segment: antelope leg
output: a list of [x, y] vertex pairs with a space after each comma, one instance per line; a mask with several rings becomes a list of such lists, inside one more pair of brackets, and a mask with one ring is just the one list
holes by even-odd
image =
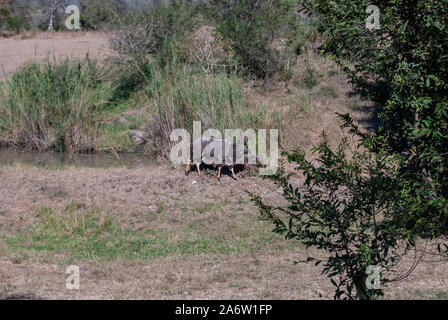
[[236, 178], [234, 171], [234, 168], [233, 167], [231, 168], [232, 178], [235, 180], [237, 180], [237, 176]]
[[221, 172], [222, 166], [219, 166], [218, 169], [217, 177], [219, 181], [221, 177]]
[[201, 176], [200, 165], [201, 164], [196, 164], [197, 172], [198, 170], [198, 175]]
[[188, 175], [190, 171], [191, 167], [191, 160], [188, 160], [188, 162], [186, 166], [185, 173], [185, 175]]

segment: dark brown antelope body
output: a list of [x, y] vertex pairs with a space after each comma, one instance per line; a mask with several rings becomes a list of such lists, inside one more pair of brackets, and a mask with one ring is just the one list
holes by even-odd
[[203, 155], [203, 161], [208, 160], [209, 163], [218, 168], [218, 172], [217, 176], [219, 180], [220, 179], [222, 167], [226, 167], [231, 171], [233, 179], [236, 179], [234, 168], [239, 167], [243, 169], [249, 165], [249, 157], [250, 153], [248, 147], [242, 144], [234, 144], [224, 139], [213, 139], [205, 148]]
[[[199, 175], [201, 174], [200, 169], [200, 164], [202, 163], [213, 166], [213, 167], [218, 169], [217, 176], [219, 180], [221, 176], [221, 171], [223, 167], [227, 167], [231, 171], [233, 179], [236, 179], [234, 169], [237, 167], [243, 169], [249, 166], [256, 166], [256, 164], [249, 164], [249, 158], [250, 152], [246, 145], [240, 144], [234, 144], [225, 139], [203, 138], [193, 140], [190, 150], [190, 159], [186, 169], [186, 174], [188, 174], [191, 168], [191, 163], [195, 163]], [[200, 154], [201, 156], [200, 161], [194, 161], [193, 156], [193, 148], [200, 148]], [[256, 162], [259, 157], [255, 157]]]

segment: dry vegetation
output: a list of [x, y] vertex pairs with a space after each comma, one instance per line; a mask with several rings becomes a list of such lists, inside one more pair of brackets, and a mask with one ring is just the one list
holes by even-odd
[[[272, 225], [259, 219], [258, 209], [252, 204], [246, 191], [262, 195], [265, 200], [274, 203], [282, 202], [281, 191], [272, 184], [248, 173], [236, 181], [225, 176], [220, 183], [212, 177], [193, 174], [185, 177], [181, 168], [171, 167], [165, 163], [161, 167], [155, 165], [133, 168], [77, 168], [73, 166], [44, 168], [17, 164], [0, 164], [0, 298], [43, 299], [128, 299], [332, 299], [333, 291], [329, 282], [312, 263], [305, 262], [308, 255], [321, 256], [322, 252], [310, 251], [271, 232]], [[343, 134], [334, 114], [349, 112], [365, 129], [376, 125], [374, 104], [361, 98], [333, 62], [315, 53], [311, 44], [297, 58], [297, 63], [289, 71], [291, 77], [267, 84], [244, 78], [224, 78], [211, 72], [215, 65], [229, 60], [223, 39], [213, 34], [214, 27], [204, 26], [186, 36], [188, 47], [184, 43], [177, 48], [186, 54], [206, 76], [196, 78], [186, 69], [175, 73], [152, 70], [154, 77], [143, 86], [115, 104], [101, 116], [96, 143], [100, 151], [120, 151], [137, 148], [129, 136], [129, 130], [143, 130], [165, 112], [186, 106], [201, 115], [208, 106], [215, 111], [235, 105], [242, 110], [241, 119], [230, 118], [232, 124], [254, 125], [251, 113], [261, 111], [257, 125], [280, 128], [282, 146], [286, 149], [301, 147], [308, 150], [317, 142], [322, 131], [326, 132], [332, 145], [337, 145]], [[29, 39], [0, 39], [0, 63], [6, 77], [29, 60], [42, 61], [49, 53], [59, 59], [70, 56], [82, 57], [87, 53], [103, 62], [109, 35], [97, 33], [68, 34], [64, 33], [45, 33]], [[385, 299], [444, 299], [448, 298], [446, 265], [429, 262], [421, 263], [408, 281], [391, 283]], [[81, 268], [81, 290], [68, 291], [65, 287], [65, 267], [75, 264]], [[149, 128], [156, 135], [178, 125], [173, 121], [170, 128], [153, 126]], [[197, 96], [189, 95], [190, 85], [205, 88]], [[226, 127], [229, 113], [216, 117]], [[228, 92], [239, 100], [228, 101]], [[403, 271], [412, 261], [404, 261]], [[296, 183], [300, 183], [303, 177], [295, 176]], [[117, 72], [117, 76], [129, 76], [124, 72]]]
[[[262, 194], [273, 203], [279, 202], [282, 196], [277, 189], [255, 177], [247, 177], [238, 181], [225, 177], [220, 184], [210, 177], [184, 176], [181, 170], [172, 167], [123, 169], [75, 169], [52, 170], [30, 167], [14, 166], [1, 168], [0, 249], [0, 294], [1, 298], [72, 299], [88, 298], [140, 299], [332, 299], [332, 290], [326, 279], [312, 263], [305, 263], [308, 254], [320, 256], [321, 252], [309, 251], [270, 232], [271, 226], [260, 219], [244, 190]], [[438, 276], [446, 273], [446, 268], [441, 264], [427, 262], [420, 265], [409, 281], [393, 283], [385, 298], [420, 299], [446, 299], [447, 278]], [[65, 268], [72, 264], [79, 265], [81, 272], [81, 289], [73, 291], [65, 290]], [[88, 236], [90, 243], [83, 241]], [[92, 216], [99, 219], [92, 222]]]

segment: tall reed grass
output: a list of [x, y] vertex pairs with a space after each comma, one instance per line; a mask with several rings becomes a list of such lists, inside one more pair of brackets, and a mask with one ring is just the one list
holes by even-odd
[[170, 149], [171, 143], [169, 136], [174, 128], [183, 128], [192, 133], [193, 121], [200, 121], [204, 129], [212, 128], [217, 129], [224, 133], [224, 129], [235, 128], [245, 129], [250, 128], [257, 128], [263, 124], [267, 116], [267, 112], [264, 106], [250, 106], [244, 97], [242, 80], [236, 74], [218, 73], [206, 73], [202, 68], [179, 62], [174, 58], [161, 67], [156, 64], [152, 64], [143, 90], [150, 100], [150, 107], [153, 118], [148, 127], [149, 139], [151, 143], [149, 151], [156, 154], [166, 156]]
[[95, 149], [95, 143], [97, 132], [96, 114], [98, 109], [102, 108], [105, 104], [111, 91], [108, 84], [102, 79], [103, 71], [97, 66], [96, 62], [88, 57], [82, 60], [48, 61], [44, 64], [30, 63], [18, 71], [5, 83], [0, 88], [0, 126], [4, 134], [18, 146], [40, 151], [53, 150], [75, 153]]

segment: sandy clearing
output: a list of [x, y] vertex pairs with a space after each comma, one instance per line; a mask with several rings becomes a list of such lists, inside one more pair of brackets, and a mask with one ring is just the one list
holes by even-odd
[[81, 32], [77, 33], [63, 32], [58, 33], [42, 33], [31, 39], [26, 39], [14, 38], [4, 39], [0, 38], [0, 79], [2, 80], [10, 76], [17, 69], [29, 61], [43, 61], [48, 58], [55, 58], [58, 60], [69, 57], [74, 58], [80, 58], [85, 57], [87, 53], [92, 57], [94, 57], [101, 61], [107, 57], [110, 53], [108, 46], [108, 35], [100, 32]]

